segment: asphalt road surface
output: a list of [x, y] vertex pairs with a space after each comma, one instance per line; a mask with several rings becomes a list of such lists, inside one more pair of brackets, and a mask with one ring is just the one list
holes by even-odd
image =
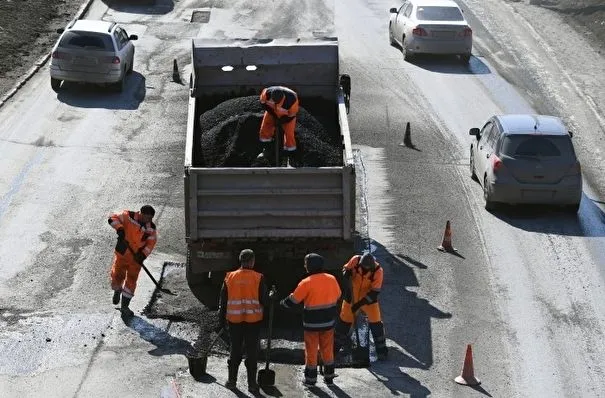
[[[174, 58], [185, 82], [190, 72], [190, 37], [258, 37], [336, 34], [340, 41], [341, 72], [350, 74], [353, 82], [350, 119], [361, 196], [359, 228], [368, 230], [375, 253], [387, 272], [381, 299], [391, 358], [366, 369], [339, 369], [335, 387], [303, 390], [300, 366], [278, 365], [276, 389], [265, 395], [353, 397], [386, 396], [518, 397], [599, 396], [605, 394], [604, 296], [605, 254], [603, 146], [604, 58], [572, 32], [565, 30], [566, 41], [556, 39], [561, 26], [555, 14], [521, 2], [508, 3], [492, 0], [461, 2], [476, 34], [470, 67], [448, 58], [425, 58], [414, 64], [404, 63], [400, 51], [388, 44], [388, 8], [398, 5], [383, 1], [285, 1], [275, 13], [275, 3], [267, 0], [222, 2], [157, 0], [154, 7], [95, 2], [86, 18], [116, 21], [125, 25], [129, 34], [139, 34], [134, 71], [121, 95], [73, 85], [57, 95], [51, 90], [46, 66], [0, 110], [0, 338], [0, 390], [8, 397], [236, 396], [223, 386], [226, 379], [225, 357], [210, 357], [208, 380], [196, 383], [190, 376], [184, 354], [197, 333], [196, 325], [138, 317], [125, 326], [111, 302], [108, 275], [115, 235], [106, 222], [108, 212], [153, 203], [160, 235], [158, 246], [146, 263], [157, 276], [164, 261], [185, 261], [182, 171], [188, 87], [171, 81]], [[557, 212], [511, 209], [493, 213], [484, 211], [480, 186], [471, 180], [468, 168], [469, 128], [481, 125], [492, 113], [535, 112], [559, 114], [571, 125], [586, 179], [584, 197], [577, 217]], [[476, 376], [483, 382], [475, 389], [454, 384], [453, 378], [460, 374], [466, 345], [472, 343]], [[133, 305], [137, 313], [147, 304], [154, 286], [142, 273]], [[457, 255], [438, 252], [446, 220], [451, 221]], [[191, 13], [198, 8], [211, 11], [209, 23], [190, 23]], [[410, 122], [414, 150], [401, 145], [406, 122]], [[244, 371], [240, 369], [240, 396], [246, 396]]]

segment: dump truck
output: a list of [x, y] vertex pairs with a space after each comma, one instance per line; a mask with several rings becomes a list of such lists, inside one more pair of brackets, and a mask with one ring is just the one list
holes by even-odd
[[[256, 256], [256, 269], [263, 273], [270, 284], [275, 284], [283, 294], [291, 290], [304, 274], [303, 259], [308, 252], [316, 252], [326, 257], [326, 268], [339, 270], [353, 252], [356, 244], [355, 216], [356, 178], [348, 121], [350, 90], [350, 77], [339, 73], [338, 39], [329, 37], [305, 39], [261, 39], [232, 40], [192, 39], [192, 61], [184, 169], [184, 197], [187, 253], [186, 278], [191, 291], [203, 303], [213, 305], [225, 273], [238, 267], [238, 254], [244, 248], [254, 249]], [[263, 88], [273, 85], [286, 86], [296, 90], [303, 108], [312, 110], [314, 101], [322, 102], [322, 111], [327, 111], [338, 127], [342, 143], [342, 165], [335, 167], [205, 167], [196, 157], [199, 138], [197, 131], [200, 115], [226, 100], [242, 96], [259, 95]]]

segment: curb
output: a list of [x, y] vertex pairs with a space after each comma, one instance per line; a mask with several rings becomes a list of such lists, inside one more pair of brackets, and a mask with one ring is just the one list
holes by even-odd
[[[9, 90], [7, 94], [0, 98], [0, 109], [4, 106], [8, 100], [12, 98], [19, 90], [22, 87], [32, 78], [35, 73], [36, 73], [46, 64], [50, 57], [50, 50], [47, 54], [39, 58], [24, 76]], [[94, 0], [87, 0], [80, 8], [73, 19], [80, 19], [87, 13], [91, 6]]]

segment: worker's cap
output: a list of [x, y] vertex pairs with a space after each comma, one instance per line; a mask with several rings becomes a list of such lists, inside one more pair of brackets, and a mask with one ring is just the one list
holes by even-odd
[[239, 255], [239, 261], [242, 262], [248, 262], [254, 259], [255, 257], [253, 250], [249, 249], [245, 249], [241, 251]]
[[359, 263], [361, 267], [365, 269], [370, 270], [374, 269], [376, 266], [376, 261], [373, 255], [369, 253], [364, 253], [361, 257]]
[[310, 253], [305, 256], [305, 263], [309, 272], [318, 271], [322, 270], [324, 266], [324, 259], [321, 255], [314, 253]]
[[140, 213], [146, 215], [148, 215], [152, 217], [155, 215], [155, 209], [150, 205], [145, 205], [140, 208]]

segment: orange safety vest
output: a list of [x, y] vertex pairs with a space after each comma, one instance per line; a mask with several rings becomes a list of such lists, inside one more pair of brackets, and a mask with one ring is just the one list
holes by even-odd
[[341, 295], [341, 291], [337, 280], [332, 275], [325, 273], [316, 273], [307, 277], [300, 282], [294, 292], [285, 300], [284, 304], [288, 308], [303, 302], [304, 303], [303, 320], [303, 328], [306, 330], [315, 331], [328, 330], [334, 327], [337, 314], [337, 303]]
[[[361, 257], [360, 255], [354, 255], [344, 267], [344, 269], [352, 271], [352, 303], [355, 303], [368, 295], [372, 291], [380, 293], [383, 282], [383, 269], [377, 264], [374, 271], [368, 272], [364, 275], [362, 271], [362, 268], [359, 264]], [[369, 297], [368, 297], [370, 304], [373, 300]]]
[[125, 238], [134, 252], [141, 250], [148, 258], [155, 246], [157, 241], [157, 229], [154, 223], [150, 222], [143, 224], [141, 220], [141, 213], [127, 210], [123, 210], [121, 213], [111, 214], [109, 217], [111, 226], [116, 230], [123, 228], [125, 232]]
[[[299, 110], [299, 103], [297, 94], [292, 90], [286, 87], [280, 86], [272, 86], [262, 90], [260, 97], [261, 104], [267, 105], [272, 108], [277, 117], [287, 116], [291, 117], [296, 116]], [[271, 91], [282, 91], [284, 95], [283, 99], [278, 104], [269, 99]]]
[[226, 318], [229, 323], [254, 323], [262, 321], [263, 317], [263, 308], [259, 300], [259, 291], [262, 274], [250, 269], [241, 268], [235, 271], [227, 273], [225, 280], [227, 291]]

